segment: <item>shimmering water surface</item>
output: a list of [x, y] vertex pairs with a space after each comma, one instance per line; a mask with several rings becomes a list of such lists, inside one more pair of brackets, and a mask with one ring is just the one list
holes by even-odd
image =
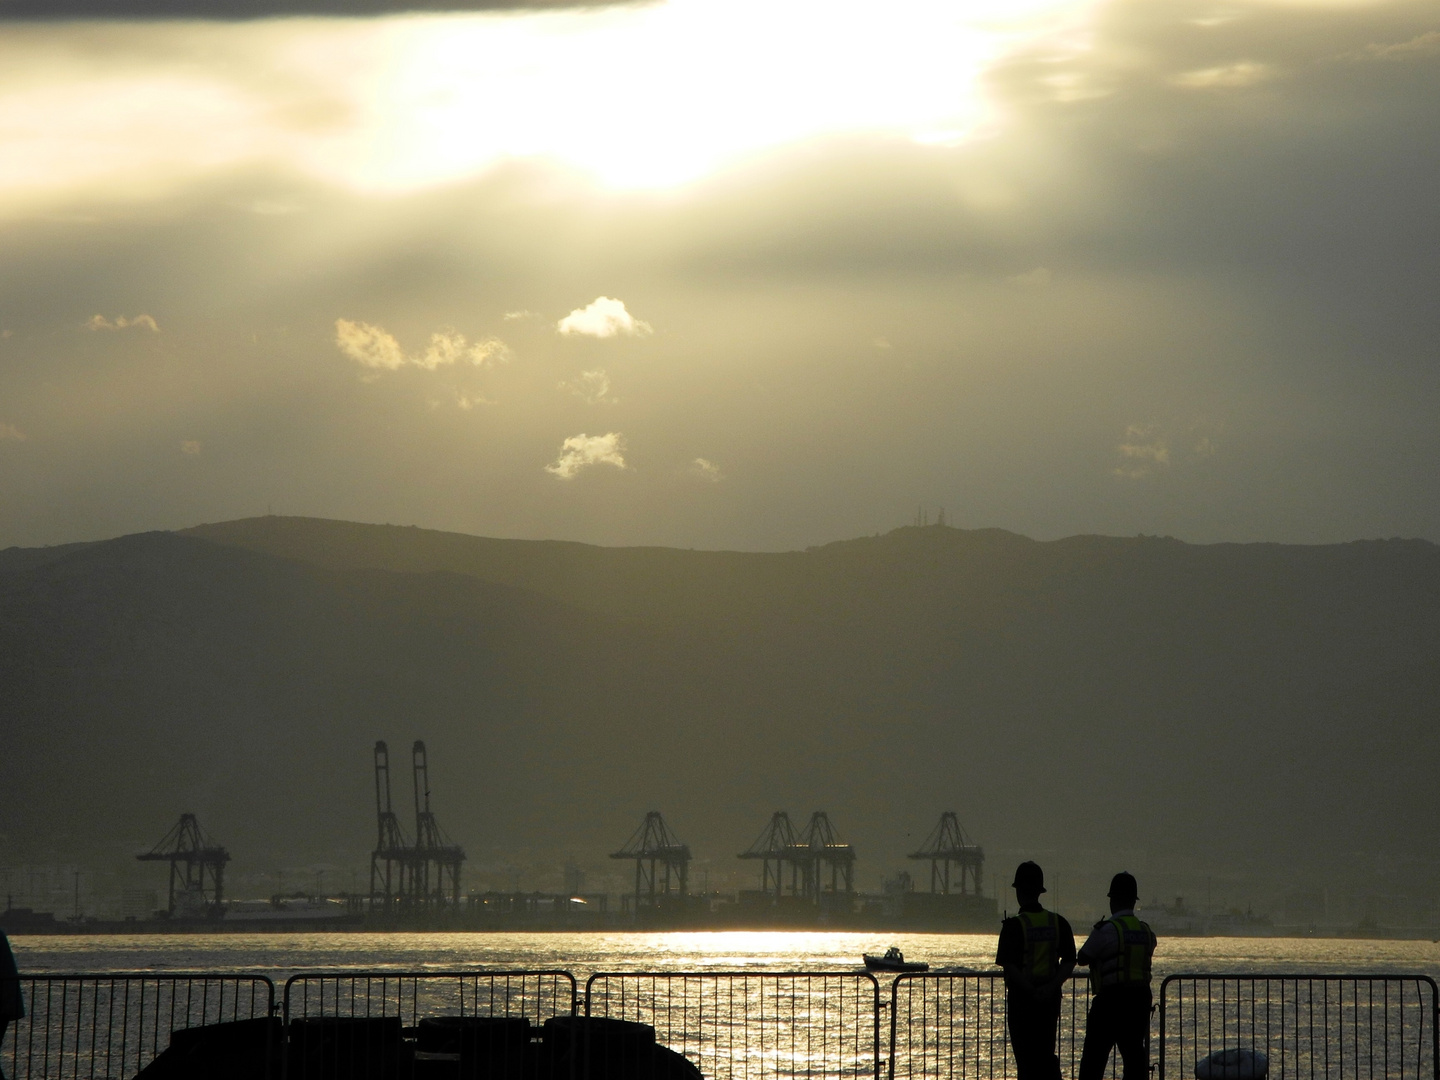
[[[11, 940], [21, 967], [26, 972], [229, 971], [267, 974], [278, 982], [296, 972], [343, 969], [443, 970], [472, 968], [565, 969], [582, 979], [595, 971], [770, 970], [829, 970], [858, 968], [861, 955], [897, 944], [908, 957], [938, 966], [993, 970], [995, 936], [974, 934], [902, 934], [732, 931], [728, 932], [603, 933], [322, 933], [75, 936], [18, 936]], [[1155, 958], [1156, 978], [1177, 971], [1284, 972], [1401, 972], [1440, 975], [1440, 942], [1291, 938], [1163, 938]]]
[[[13, 942], [25, 973], [144, 971], [162, 976], [117, 990], [107, 981], [35, 984], [29, 1019], [16, 1028], [6, 1068], [16, 1076], [75, 1078], [112, 1074], [110, 1058], [127, 1063], [128, 1076], [165, 1047], [171, 1030], [226, 1019], [224, 995], [210, 979], [197, 1005], [191, 980], [167, 981], [165, 972], [202, 971], [268, 975], [283, 993], [286, 978], [301, 972], [386, 970], [378, 980], [352, 974], [297, 980], [286, 999], [290, 1017], [390, 1015], [412, 1025], [426, 1016], [508, 1014], [539, 1021], [571, 1010], [570, 982], [560, 977], [426, 976], [423, 972], [561, 969], [573, 973], [592, 1014], [652, 1025], [659, 1043], [688, 1057], [708, 1080], [871, 1080], [886, 1062], [896, 1080], [928, 1080], [1013, 1075], [1001, 984], [993, 976], [994, 936], [763, 932], [660, 933], [141, 935], [101, 937], [20, 937]], [[1178, 981], [1155, 1053], [1164, 1076], [1191, 1076], [1200, 1057], [1214, 1049], [1239, 1045], [1262, 1048], [1279, 1063], [1274, 1076], [1344, 1075], [1369, 1080], [1427, 1080], [1435, 1075], [1433, 994], [1420, 980], [1306, 980], [1226, 980], [1215, 990], [1204, 978]], [[1162, 939], [1155, 972], [1428, 974], [1440, 971], [1440, 944], [1428, 942], [1250, 938]], [[876, 984], [858, 974], [861, 954], [893, 945], [940, 970], [969, 969], [987, 974], [935, 979]], [[1088, 989], [1078, 980], [1065, 989], [1059, 1045], [1065, 1075], [1074, 1075], [1083, 1034]], [[740, 973], [678, 978], [634, 972]], [[586, 979], [596, 972], [631, 972], [595, 981], [587, 998]], [[822, 976], [765, 975], [785, 971], [831, 972]], [[243, 987], [230, 991], [232, 1006], [244, 997]], [[240, 1012], [253, 1014], [253, 989]]]

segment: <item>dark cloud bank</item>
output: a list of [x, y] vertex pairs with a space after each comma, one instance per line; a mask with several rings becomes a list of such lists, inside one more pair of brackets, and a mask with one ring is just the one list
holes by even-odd
[[[1240, 7], [1217, 22], [1207, 5], [1115, 4], [1103, 7], [1092, 47], [1068, 58], [1018, 56], [989, 75], [1007, 119], [995, 136], [948, 149], [854, 136], [781, 151], [659, 197], [609, 192], [530, 160], [399, 197], [373, 198], [266, 170], [228, 172], [140, 206], [78, 200], [74, 214], [6, 221], [0, 293], [11, 337], [0, 341], [0, 419], [28, 437], [0, 442], [0, 543], [54, 543], [281, 509], [350, 519], [403, 521], [496, 535], [772, 549], [894, 527], [924, 501], [968, 526], [999, 524], [1045, 538], [1085, 532], [1318, 542], [1376, 536], [1440, 536], [1439, 364], [1440, 221], [1431, 179], [1440, 173], [1434, 5]], [[333, 345], [336, 317], [375, 323], [416, 349], [439, 327], [504, 338], [516, 357], [456, 390], [446, 372], [409, 371], [370, 382]], [[600, 295], [620, 297], [657, 332], [641, 341], [562, 341], [553, 321]], [[562, 485], [543, 471], [568, 436], [623, 431], [629, 466]], [[154, 314], [163, 334], [88, 334], [80, 328], [97, 312]], [[616, 400], [597, 407], [558, 387], [602, 368]], [[725, 482], [684, 489], [675, 477], [699, 456], [720, 466]], [[496, 402], [461, 413], [459, 392]], [[1077, 97], [1061, 100], [1055, 78], [1076, 79]]]
[[402, 13], [549, 10], [553, 9], [615, 6], [644, 0], [615, 0], [593, 3], [582, 0], [0, 0], [0, 20], [49, 21], [82, 20], [202, 20], [231, 21], [292, 16], [365, 17]]

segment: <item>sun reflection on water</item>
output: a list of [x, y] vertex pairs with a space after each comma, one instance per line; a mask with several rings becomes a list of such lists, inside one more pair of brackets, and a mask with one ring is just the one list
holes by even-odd
[[[34, 972], [152, 970], [232, 970], [281, 975], [303, 970], [353, 969], [440, 970], [461, 968], [564, 969], [583, 977], [596, 971], [767, 970], [858, 970], [862, 954], [897, 945], [910, 957], [941, 967], [993, 970], [994, 935], [755, 931], [649, 933], [356, 933], [82, 936], [22, 936], [11, 939], [23, 970]], [[1156, 954], [1156, 976], [1177, 971], [1395, 971], [1440, 973], [1440, 944], [1428, 941], [1271, 938], [1165, 938]]]

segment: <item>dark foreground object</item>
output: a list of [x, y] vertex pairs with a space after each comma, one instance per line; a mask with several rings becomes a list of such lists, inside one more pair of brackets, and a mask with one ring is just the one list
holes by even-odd
[[283, 1040], [282, 1023], [278, 1017], [262, 1017], [172, 1031], [169, 1047], [136, 1075], [136, 1080], [170, 1080], [174, 1078], [211, 1077], [215, 1080], [247, 1080], [264, 1077], [279, 1078]]
[[1239, 1048], [1213, 1052], [1196, 1063], [1195, 1074], [1197, 1080], [1264, 1080], [1268, 1075], [1268, 1059], [1266, 1054], [1251, 1049]]
[[167, 1049], [136, 1075], [135, 1080], [280, 1080], [282, 1073], [291, 1080], [575, 1080], [702, 1080], [699, 1070], [682, 1055], [656, 1043], [653, 1027], [615, 1019], [566, 1016], [552, 1018], [537, 1030], [524, 1018], [444, 1017], [423, 1018], [415, 1028], [403, 1028], [399, 1018], [308, 1018], [291, 1021], [287, 1032], [278, 1018], [262, 1018], [176, 1030]]

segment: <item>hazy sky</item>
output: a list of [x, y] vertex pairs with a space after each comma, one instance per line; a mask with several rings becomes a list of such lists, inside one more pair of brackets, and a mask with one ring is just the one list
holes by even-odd
[[1440, 3], [717, 0], [324, 18], [327, 0], [306, 0], [303, 17], [194, 20], [188, 12], [272, 15], [283, 2], [0, 1], [0, 229], [0, 545], [54, 543], [273, 512], [395, 522], [493, 535], [741, 548], [786, 548], [890, 528], [943, 505], [951, 522], [1050, 537], [1085, 532], [1316, 542], [1389, 535], [1440, 537]]

